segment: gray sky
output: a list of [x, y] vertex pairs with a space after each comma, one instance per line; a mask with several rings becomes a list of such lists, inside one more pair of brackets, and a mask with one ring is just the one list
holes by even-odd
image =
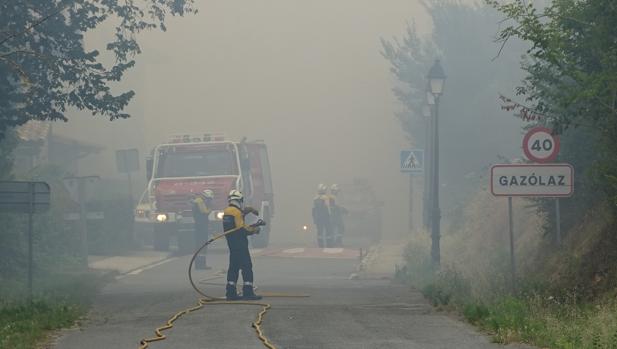
[[[109, 123], [103, 119], [93, 123], [89, 115], [75, 115], [69, 124], [55, 125], [55, 131], [99, 143], [107, 142], [106, 160], [111, 160], [112, 151], [121, 147], [140, 146], [144, 141], [148, 149], [175, 133], [213, 131], [225, 132], [230, 138], [264, 139], [269, 146], [278, 208], [275, 235], [295, 233], [297, 227], [310, 222], [310, 204], [318, 183], [345, 183], [356, 177], [369, 178], [386, 203], [386, 229], [393, 231], [406, 230], [408, 179], [398, 172], [398, 151], [407, 145], [394, 112], [402, 108], [391, 94], [393, 79], [388, 70], [388, 63], [380, 55], [380, 37], [400, 36], [405, 30], [406, 22], [415, 19], [419, 27], [426, 32], [428, 18], [416, 0], [391, 0], [384, 2], [361, 0], [324, 1], [274, 0], [263, 2], [217, 0], [200, 2], [198, 15], [170, 20], [168, 33], [150, 32], [141, 36], [144, 54], [138, 57], [138, 67], [122, 85], [136, 90], [137, 97], [128, 110], [136, 115], [133, 120]], [[112, 162], [103, 166], [85, 168], [108, 176], [114, 174]], [[91, 43], [101, 39], [98, 33], [90, 38]]]

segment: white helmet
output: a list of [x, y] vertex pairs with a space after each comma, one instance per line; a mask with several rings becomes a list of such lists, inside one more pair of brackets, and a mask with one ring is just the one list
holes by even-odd
[[209, 199], [213, 199], [214, 197], [214, 193], [213, 191], [209, 189], [204, 189], [201, 194], [204, 198]]
[[318, 193], [321, 194], [326, 194], [327, 190], [328, 189], [326, 185], [322, 183], [318, 185]]
[[242, 202], [244, 198], [243, 194], [239, 190], [233, 189], [235, 190], [231, 190], [228, 196], [228, 200], [229, 202], [234, 201]]
[[333, 195], [334, 194], [338, 193], [340, 190], [339, 186], [337, 185], [339, 184], [333, 184], [332, 186], [331, 184], [330, 191]]

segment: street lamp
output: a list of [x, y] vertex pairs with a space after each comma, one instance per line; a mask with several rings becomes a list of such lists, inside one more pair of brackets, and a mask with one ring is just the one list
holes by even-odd
[[[432, 159], [433, 129], [432, 106], [428, 103], [423, 106], [422, 113], [426, 127], [425, 134], [425, 162], [423, 178], [423, 188], [424, 186], [423, 195], [423, 225], [426, 230], [429, 230], [431, 225], [430, 223], [431, 213], [430, 215], [432, 195], [431, 194], [432, 187], [431, 182], [432, 169], [433, 163]], [[434, 97], [427, 90], [427, 100], [430, 97], [434, 105]]]
[[431, 251], [432, 262], [434, 267], [440, 266], [440, 220], [441, 216], [439, 202], [439, 131], [438, 122], [440, 97], [442, 96], [446, 80], [446, 76], [438, 58], [431, 67], [427, 76], [428, 81], [427, 94], [427, 103], [433, 106], [433, 130], [432, 167], [432, 189], [431, 194], [432, 198], [431, 228], [431, 236], [432, 240]]

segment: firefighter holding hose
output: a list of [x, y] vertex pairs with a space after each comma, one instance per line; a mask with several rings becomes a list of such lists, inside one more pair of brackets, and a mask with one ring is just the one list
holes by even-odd
[[[260, 220], [256, 225], [246, 225], [244, 219], [245, 215], [249, 213], [258, 214], [255, 209], [248, 207], [244, 208], [244, 196], [239, 190], [233, 190], [229, 193], [228, 200], [229, 206], [224, 210], [223, 223], [224, 232], [234, 231], [225, 236], [229, 250], [229, 264], [227, 276], [226, 295], [226, 299], [231, 301], [236, 300], [258, 300], [262, 298], [254, 293], [252, 263], [250, 254], [248, 237], [249, 235], [258, 234], [260, 230], [259, 225], [263, 225], [263, 221]], [[238, 296], [236, 285], [239, 278], [240, 271], [242, 272], [243, 286], [242, 296]]]

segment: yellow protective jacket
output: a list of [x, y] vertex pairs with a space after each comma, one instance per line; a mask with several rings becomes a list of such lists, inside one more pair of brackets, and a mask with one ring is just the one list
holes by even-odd
[[206, 202], [203, 197], [198, 196], [192, 200], [192, 211], [194, 220], [196, 224], [201, 225], [208, 225], [208, 216], [212, 210], [207, 206]]
[[255, 234], [258, 230], [257, 228], [246, 225], [244, 221], [244, 217], [245, 213], [240, 209], [234, 205], [230, 205], [224, 210], [223, 223], [223, 228], [225, 232], [240, 228], [236, 231], [230, 234], [231, 235], [241, 236], [245, 236]]

